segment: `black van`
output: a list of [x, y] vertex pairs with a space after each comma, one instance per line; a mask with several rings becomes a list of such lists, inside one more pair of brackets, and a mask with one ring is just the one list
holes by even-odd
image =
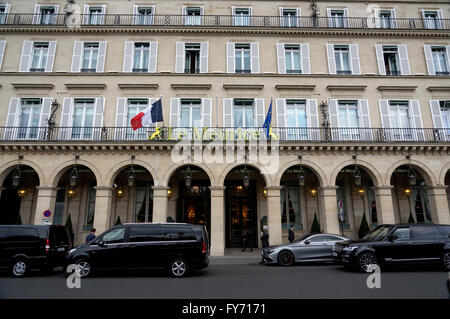
[[170, 275], [174, 277], [183, 277], [191, 270], [201, 269], [208, 267], [209, 241], [205, 226], [201, 225], [174, 223], [133, 223], [116, 226], [102, 234], [88, 243], [79, 246], [71, 250], [67, 256], [66, 265], [75, 264], [77, 274], [82, 278], [89, 276], [94, 270], [111, 269], [117, 270], [122, 269], [138, 269], [159, 268], [168, 269]]
[[32, 269], [37, 268], [47, 272], [58, 266], [63, 266], [67, 252], [72, 248], [72, 241], [68, 231], [63, 225], [38, 225], [34, 226], [22, 225], [0, 225], [0, 268], [8, 269], [12, 277], [23, 277]]

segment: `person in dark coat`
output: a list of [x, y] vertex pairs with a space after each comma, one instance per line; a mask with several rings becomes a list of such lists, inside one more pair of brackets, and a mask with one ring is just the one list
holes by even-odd
[[86, 237], [86, 243], [90, 242], [92, 240], [96, 237], [95, 235], [96, 229], [94, 228], [92, 228], [90, 234], [89, 233]]
[[291, 226], [289, 230], [288, 239], [291, 244], [293, 242], [295, 238], [294, 229], [294, 225], [291, 225]]
[[251, 239], [252, 239], [251, 236], [250, 232], [246, 231], [243, 234], [243, 251], [244, 253], [245, 249], [249, 247], [251, 252], [252, 252]]
[[264, 230], [262, 236], [261, 235], [262, 247], [263, 249], [269, 247], [269, 235], [267, 231], [268, 230]]

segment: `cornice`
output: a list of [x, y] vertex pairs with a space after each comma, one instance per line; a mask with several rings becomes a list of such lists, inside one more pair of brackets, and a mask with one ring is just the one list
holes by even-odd
[[35, 83], [12, 83], [11, 85], [16, 89], [53, 89], [55, 86], [53, 84]]
[[121, 89], [157, 89], [159, 88], [159, 84], [151, 84], [133, 83], [119, 83], [118, 86]]
[[172, 89], [176, 90], [179, 89], [200, 89], [207, 90], [211, 89], [212, 85], [210, 84], [171, 84]]
[[368, 86], [354, 85], [329, 85], [328, 87], [327, 85], [327, 90], [332, 91], [364, 91], [367, 87]]
[[223, 88], [227, 90], [260, 90], [264, 88], [264, 85], [254, 84], [223, 84]]
[[67, 89], [104, 89], [108, 86], [105, 84], [97, 83], [91, 84], [87, 84], [79, 83], [81, 84], [75, 83], [67, 83], [65, 85]]
[[427, 90], [431, 92], [437, 91], [444, 92], [450, 92], [450, 86], [431, 86], [427, 87]]
[[316, 85], [275, 85], [275, 88], [278, 90], [307, 90], [311, 91], [315, 89]]
[[415, 91], [417, 88], [417, 86], [379, 86], [376, 88], [380, 91]]

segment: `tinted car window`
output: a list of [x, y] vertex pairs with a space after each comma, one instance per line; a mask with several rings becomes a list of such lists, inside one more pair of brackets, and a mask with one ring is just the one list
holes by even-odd
[[149, 227], [131, 227], [130, 230], [129, 238], [129, 242], [139, 242], [160, 241], [161, 239], [161, 234], [160, 227], [151, 226]]
[[446, 238], [449, 238], [450, 236], [450, 226], [444, 225], [446, 226], [442, 225], [438, 225], [437, 227], [436, 225], [437, 230]]
[[110, 244], [113, 243], [122, 243], [124, 240], [125, 228], [116, 228], [118, 229], [114, 229], [107, 233], [103, 236], [103, 241]]
[[195, 240], [196, 238], [194, 232], [189, 227], [175, 226], [163, 226], [162, 228], [163, 238], [166, 240]]
[[11, 227], [12, 228], [8, 228], [7, 235], [8, 233], [8, 241], [37, 241], [39, 237], [36, 229], [31, 228]]
[[329, 242], [330, 241], [341, 241], [344, 240], [340, 238], [335, 236], [327, 236]]
[[438, 232], [436, 228], [432, 226], [414, 226], [413, 228], [412, 226], [412, 231], [413, 239], [419, 240], [424, 239], [437, 239], [442, 238], [442, 235]]
[[408, 227], [401, 227], [403, 228], [398, 228], [393, 232], [391, 236], [395, 236], [399, 239], [396, 239], [400, 241], [405, 240], [409, 240], [411, 236], [410, 235], [410, 228]]
[[314, 236], [307, 239], [312, 243], [318, 243], [327, 242], [327, 237], [329, 236], [320, 235], [318, 236]]
[[65, 228], [61, 227], [54, 227], [52, 228], [51, 229], [50, 236], [50, 240], [52, 245], [68, 245], [69, 243], [69, 239], [66, 231]]
[[0, 227], [0, 242], [2, 242], [6, 240], [7, 236], [7, 228]]

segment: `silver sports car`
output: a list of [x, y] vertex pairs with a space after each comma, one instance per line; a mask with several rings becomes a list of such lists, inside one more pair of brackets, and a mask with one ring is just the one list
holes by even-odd
[[263, 249], [261, 253], [263, 263], [268, 264], [279, 264], [283, 266], [289, 266], [294, 264], [297, 262], [329, 262], [333, 261], [332, 250], [335, 243], [339, 241], [347, 241], [351, 239], [339, 235], [331, 234], [325, 234], [322, 233], [318, 234], [314, 234], [306, 235], [298, 239], [291, 243], [283, 245], [271, 246]]

